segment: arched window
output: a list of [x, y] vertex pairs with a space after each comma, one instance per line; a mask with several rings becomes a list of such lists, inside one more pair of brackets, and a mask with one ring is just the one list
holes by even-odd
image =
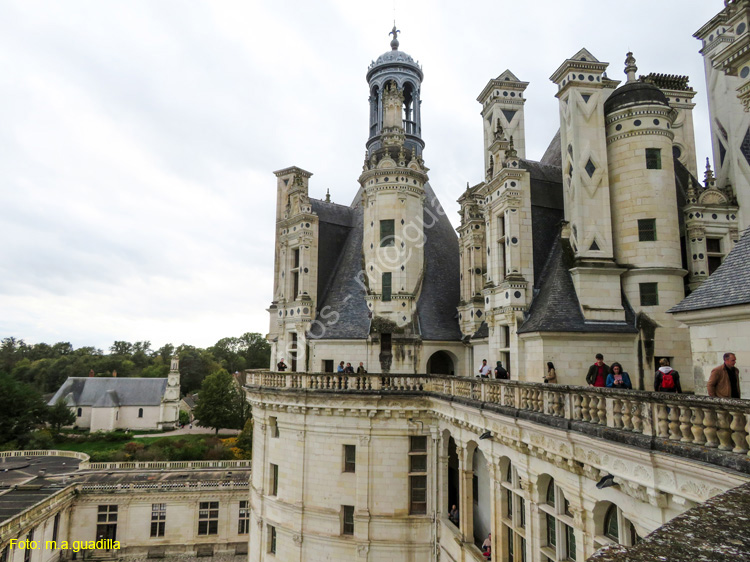
[[139, 408], [138, 413], [138, 418], [142, 418], [143, 416], [143, 408]]
[[621, 509], [616, 504], [610, 504], [605, 513], [603, 519], [599, 519], [597, 526], [598, 530], [595, 539], [595, 546], [597, 549], [613, 543], [618, 543], [627, 546], [631, 546], [639, 543], [643, 539], [638, 535], [634, 525], [624, 515]]
[[502, 484], [504, 491], [503, 497], [504, 509], [502, 510], [503, 532], [500, 538], [503, 550], [508, 553], [508, 560], [520, 560], [524, 559], [521, 554], [517, 559], [513, 557], [515, 553], [524, 553], [526, 549], [526, 504], [521, 487], [521, 481], [516, 469], [509, 463], [505, 476], [505, 480]]
[[539, 505], [539, 510], [544, 513], [542, 522], [545, 528], [544, 540], [541, 551], [542, 555], [541, 559], [556, 562], [567, 560], [576, 560], [576, 544], [575, 529], [568, 524], [572, 516], [569, 503], [560, 487], [556, 485], [554, 480], [550, 478], [544, 499], [545, 503]]
[[604, 531], [605, 536], [616, 542], [619, 542], [619, 527], [617, 517], [617, 507], [613, 504], [608, 510], [605, 516]]

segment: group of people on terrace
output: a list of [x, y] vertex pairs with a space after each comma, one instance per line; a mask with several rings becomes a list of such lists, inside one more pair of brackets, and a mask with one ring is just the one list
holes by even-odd
[[[739, 372], [736, 366], [736, 355], [730, 351], [723, 355], [723, 363], [712, 370], [707, 386], [708, 396], [726, 398], [740, 398]], [[603, 354], [597, 353], [595, 357], [595, 362], [589, 368], [585, 378], [586, 384], [591, 387], [604, 387], [624, 389], [632, 389], [633, 385], [629, 374], [619, 362], [614, 362], [610, 365], [605, 364]], [[682, 393], [679, 373], [670, 366], [669, 358], [661, 358], [654, 379], [654, 388], [655, 392]], [[547, 372], [543, 378], [543, 383], [557, 384], [557, 374], [553, 362], [547, 362]], [[492, 378], [493, 371], [485, 359], [479, 369], [477, 376], [484, 378]], [[507, 370], [502, 366], [502, 362], [498, 361], [494, 373], [494, 379], [506, 379], [510, 378]]]

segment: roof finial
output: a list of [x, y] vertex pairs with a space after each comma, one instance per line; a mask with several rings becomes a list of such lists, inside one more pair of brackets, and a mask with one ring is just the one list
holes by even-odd
[[327, 202], [329, 202], [331, 201], [330, 196], [330, 191], [328, 188], [326, 193], [326, 197], [325, 201]]
[[397, 29], [394, 19], [394, 25], [391, 32], [390, 31], [389, 35], [393, 35], [393, 38], [390, 43], [392, 50], [398, 50], [399, 44], [398, 38], [398, 34], [401, 31]]
[[704, 182], [706, 189], [714, 187], [715, 183], [714, 173], [713, 172], [710, 165], [710, 161], [708, 157], [706, 159], [706, 169], [704, 178]]
[[632, 52], [628, 52], [626, 56], [625, 65], [625, 73], [627, 76], [627, 83], [635, 82], [636, 80], [635, 74], [638, 69], [636, 65], [636, 60], [634, 57]]

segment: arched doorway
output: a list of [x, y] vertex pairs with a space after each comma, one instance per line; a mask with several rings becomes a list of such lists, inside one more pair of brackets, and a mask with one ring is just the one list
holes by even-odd
[[451, 375], [455, 374], [455, 367], [453, 359], [449, 353], [443, 350], [439, 350], [431, 355], [427, 363], [427, 374], [442, 375]]

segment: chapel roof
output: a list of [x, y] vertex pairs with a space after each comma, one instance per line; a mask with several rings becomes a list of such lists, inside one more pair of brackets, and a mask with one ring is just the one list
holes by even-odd
[[157, 406], [161, 403], [167, 384], [167, 378], [103, 377], [69, 377], [47, 404], [53, 405], [61, 398], [65, 399], [69, 406], [113, 407], [118, 406]]

